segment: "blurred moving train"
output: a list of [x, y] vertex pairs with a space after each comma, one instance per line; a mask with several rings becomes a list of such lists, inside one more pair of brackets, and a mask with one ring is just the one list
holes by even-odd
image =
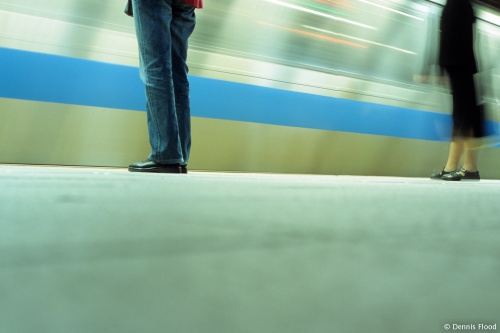
[[[197, 11], [199, 25], [191, 39], [189, 56], [193, 125], [193, 149], [189, 169], [231, 171], [406, 176], [425, 177], [444, 166], [450, 137], [450, 97], [448, 87], [436, 79], [424, 84], [413, 79], [420, 75], [435, 78], [439, 18], [445, 0], [206, 0], [205, 9]], [[124, 0], [0, 0], [0, 163], [15, 163], [102, 166], [126, 166], [131, 162], [145, 158], [149, 152], [145, 115], [145, 99], [137, 68], [138, 58], [133, 21], [123, 13]], [[498, 137], [498, 100], [500, 93], [500, 18], [498, 10], [476, 2], [476, 48], [481, 71], [479, 78], [482, 100], [489, 112], [488, 128], [494, 139]], [[483, 177], [500, 179], [500, 146], [494, 142], [480, 154], [480, 170]]]

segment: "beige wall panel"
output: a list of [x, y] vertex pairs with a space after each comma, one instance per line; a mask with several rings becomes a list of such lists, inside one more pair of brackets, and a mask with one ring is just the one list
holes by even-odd
[[[401, 176], [410, 177], [428, 177], [432, 171], [439, 171], [445, 164], [449, 143], [387, 137], [340, 132], [323, 131], [299, 128], [208, 119], [195, 119], [193, 121], [194, 142], [190, 166], [197, 169], [236, 171], [353, 175]], [[488, 148], [480, 152], [480, 170], [483, 178], [500, 179], [500, 162], [498, 149]]]
[[0, 99], [0, 162], [9, 163], [54, 164], [71, 165], [124, 166], [136, 159], [143, 159], [147, 156], [142, 152], [147, 151], [148, 147], [145, 113], [139, 112], [60, 104], [4, 99]]
[[[327, 174], [338, 175], [366, 175], [428, 177], [431, 172], [439, 170], [445, 164], [448, 148], [447, 143], [308, 129], [193, 117], [193, 147], [189, 168], [195, 170]], [[0, 99], [0, 163], [13, 163], [125, 167], [132, 162], [145, 159], [149, 153], [145, 112], [140, 112], [6, 99]], [[500, 162], [499, 149], [488, 148], [480, 152], [480, 170], [483, 178], [500, 179]]]

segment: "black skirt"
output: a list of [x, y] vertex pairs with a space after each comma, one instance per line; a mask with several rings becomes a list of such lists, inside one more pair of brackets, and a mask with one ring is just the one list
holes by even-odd
[[479, 138], [485, 136], [485, 119], [483, 107], [478, 103], [474, 77], [474, 70], [470, 68], [458, 66], [449, 66], [445, 68], [448, 74], [452, 91], [453, 99], [453, 109], [452, 113], [453, 123], [453, 137], [470, 137]]

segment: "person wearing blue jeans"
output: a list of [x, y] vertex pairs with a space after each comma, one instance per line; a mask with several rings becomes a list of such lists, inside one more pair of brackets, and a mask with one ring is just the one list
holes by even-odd
[[188, 40], [194, 30], [196, 22], [195, 8], [202, 8], [202, 0], [129, 0], [126, 10], [127, 14], [134, 17], [134, 21], [139, 48], [140, 68], [140, 76], [146, 87], [146, 100], [147, 122], [151, 152], [147, 160], [131, 164], [128, 170], [132, 172], [181, 173], [187, 173], [187, 164], [190, 156], [191, 138], [190, 105], [187, 58]]

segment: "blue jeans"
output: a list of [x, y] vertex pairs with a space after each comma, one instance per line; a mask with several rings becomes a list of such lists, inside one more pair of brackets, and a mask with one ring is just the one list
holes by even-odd
[[165, 164], [187, 164], [189, 159], [191, 144], [191, 131], [188, 68], [186, 63], [188, 44], [188, 39], [194, 30], [196, 21], [194, 7], [180, 0], [133, 0], [134, 21], [139, 48], [140, 66], [140, 76], [146, 87], [147, 108], [147, 120], [151, 152], [148, 158], [155, 162]]

